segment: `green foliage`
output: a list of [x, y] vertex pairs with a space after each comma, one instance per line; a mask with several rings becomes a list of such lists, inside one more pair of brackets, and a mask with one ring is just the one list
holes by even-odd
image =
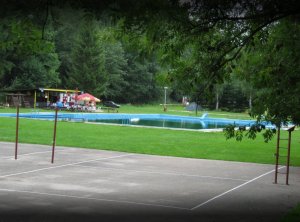
[[[59, 16], [60, 25], [56, 36], [56, 42], [59, 55], [62, 62], [60, 68], [61, 78], [64, 84], [71, 88], [78, 87], [78, 88], [95, 94], [105, 100], [114, 100], [118, 102], [143, 103], [157, 99], [158, 94], [156, 88], [156, 74], [158, 70], [157, 64], [151, 53], [145, 53], [148, 43], [145, 35], [135, 31], [126, 33], [122, 30], [123, 23], [123, 19], [116, 20], [112, 19], [109, 11], [105, 11], [99, 15], [102, 21], [97, 21], [93, 13], [88, 14], [81, 11], [68, 8], [65, 12], [58, 9], [56, 9]], [[87, 65], [92, 60], [99, 62], [99, 65]], [[79, 20], [74, 18], [75, 14], [79, 17]], [[89, 36], [94, 36], [93, 39], [87, 39]], [[102, 71], [96, 71], [97, 69]]]
[[222, 95], [220, 99], [220, 105], [219, 105], [222, 110], [235, 111], [244, 111], [247, 107], [248, 106], [247, 99], [244, 95], [240, 86], [236, 85], [232, 82], [226, 82], [222, 84], [223, 89], [222, 90]]
[[116, 30], [118, 28], [111, 24], [108, 26], [102, 25], [99, 30], [99, 35], [100, 41], [104, 51], [104, 70], [107, 76], [107, 82], [105, 90], [101, 96], [105, 99], [120, 101], [123, 96], [123, 90], [127, 87], [129, 83], [125, 81], [125, 77], [127, 74], [127, 60], [125, 56], [125, 51], [121, 41], [117, 39]]
[[266, 129], [264, 133], [263, 132], [264, 141], [267, 142], [271, 140], [274, 136], [274, 135], [276, 132], [276, 130], [274, 129]]
[[61, 81], [60, 87], [64, 88], [69, 85], [69, 77], [68, 75], [70, 71], [72, 64], [72, 53], [74, 49], [74, 43], [76, 43], [76, 39], [80, 30], [79, 27], [81, 27], [81, 22], [84, 16], [84, 12], [81, 10], [76, 10], [69, 7], [63, 8], [57, 8], [53, 9], [55, 13], [57, 22], [56, 28], [55, 39], [56, 50], [59, 56], [59, 59], [61, 63], [59, 69], [59, 74]]
[[[137, 12], [137, 17], [145, 15], [143, 20], [149, 27], [150, 39], [161, 48], [161, 61], [168, 64], [168, 76], [162, 75], [160, 79], [164, 82], [167, 78], [172, 88], [184, 90], [197, 102], [201, 97], [209, 101], [213, 99], [213, 89], [215, 84], [222, 84], [229, 76], [228, 67], [240, 66], [238, 59], [243, 49], [255, 47], [252, 53], [257, 63], [249, 63], [246, 69], [240, 69], [253, 77], [245, 78], [243, 94], [246, 94], [251, 110], [251, 114], [260, 120], [264, 119], [278, 125], [282, 122], [287, 122], [291, 120], [295, 123], [299, 123], [298, 106], [299, 90], [299, 68], [298, 44], [299, 18], [294, 15], [299, 13], [299, 5], [294, 1], [246, 1], [234, 0], [221, 3], [214, 1], [200, 1], [187, 1], [181, 4], [176, 1], [169, 2], [169, 9], [166, 17], [162, 16], [159, 25], [146, 19], [150, 15], [156, 18], [167, 3], [165, 2], [154, 11], [153, 7], [147, 8], [141, 12]], [[289, 25], [281, 19], [285, 17], [294, 22]], [[193, 52], [189, 58], [185, 59], [185, 50]], [[279, 26], [284, 27], [281, 31], [276, 31]], [[296, 43], [293, 48], [291, 42]], [[236, 95], [241, 95], [241, 93], [232, 93]], [[170, 17], [176, 19], [169, 21]], [[279, 32], [279, 37], [274, 37]], [[243, 7], [235, 7], [239, 4]]]
[[162, 91], [160, 87], [157, 83], [157, 77], [160, 67], [156, 58], [156, 54], [153, 52], [145, 50], [150, 47], [149, 42], [145, 35], [138, 30], [133, 30], [130, 32], [124, 32], [120, 40], [122, 43], [125, 53], [125, 57], [127, 61], [126, 74], [124, 77], [124, 80], [128, 85], [122, 89], [122, 97], [120, 97], [120, 101], [124, 103], [143, 103], [147, 102], [156, 101], [160, 96]]
[[99, 97], [102, 95], [106, 88], [107, 82], [107, 76], [105, 72], [105, 64], [104, 49], [100, 42], [98, 32], [99, 34], [99, 30], [96, 21], [89, 18], [86, 18], [82, 23], [78, 30], [80, 30], [77, 38], [74, 43], [71, 53], [71, 63], [70, 70], [68, 73], [68, 83], [70, 88], [77, 88], [82, 90], [93, 94]]
[[226, 126], [223, 131], [226, 139], [228, 140], [229, 139], [234, 137], [235, 135], [235, 125], [229, 124], [231, 125]]
[[120, 42], [116, 42], [118, 43], [114, 43], [108, 44], [108, 43], [104, 46], [105, 50], [105, 70], [107, 74], [108, 78], [107, 87], [103, 95], [106, 99], [107, 98], [114, 100], [120, 100], [121, 97], [122, 99], [123, 93], [123, 89], [124, 89], [128, 86], [128, 82], [125, 81], [126, 75], [127, 75], [126, 71], [127, 61], [125, 57], [125, 53], [123, 48]]
[[300, 205], [298, 202], [298, 205], [287, 213], [283, 218], [281, 218], [280, 222], [295, 222], [299, 221], [300, 217]]
[[264, 125], [260, 123], [256, 123], [256, 124], [251, 125], [248, 130], [246, 130], [246, 126], [241, 126], [237, 127], [236, 125], [231, 125], [231, 124], [225, 127], [223, 131], [225, 136], [227, 140], [233, 138], [234, 138], [238, 141], [242, 141], [242, 140], [244, 136], [244, 132], [246, 132], [245, 136], [249, 139], [253, 139], [252, 140], [256, 139], [258, 133], [259, 135], [261, 132], [264, 139], [264, 142], [267, 143], [273, 138], [275, 133], [276, 133], [276, 129], [266, 129]]
[[133, 53], [126, 53], [126, 57], [128, 61], [127, 75], [125, 76], [125, 80], [130, 84], [125, 88], [123, 92], [123, 96], [124, 102], [135, 103], [144, 103], [144, 101], [152, 101], [156, 99], [160, 93], [159, 89], [156, 85], [156, 77], [155, 79], [156, 67], [154, 63], [146, 59], [141, 62], [138, 57]]
[[56, 71], [59, 65], [58, 56], [54, 53], [47, 53], [49, 54], [30, 56], [24, 61], [19, 65], [19, 69], [23, 75], [18, 76], [14, 81], [11, 87], [16, 89], [29, 88], [37, 88], [42, 86], [47, 87], [56, 86], [59, 82], [58, 74]]
[[0, 36], [1, 40], [0, 51], [0, 86], [4, 88], [28, 88], [40, 86], [47, 87], [56, 85], [60, 82], [57, 71], [59, 65], [59, 61], [57, 55], [54, 50], [55, 50], [53, 42], [47, 41], [41, 39], [41, 31], [29, 18], [20, 18], [8, 17], [0, 22], [0, 28], [1, 32]]
[[269, 30], [270, 36], [267, 42], [256, 41], [256, 46], [244, 52], [244, 53], [234, 71], [239, 74], [241, 78], [248, 79], [248, 84], [251, 84], [257, 91], [253, 99], [253, 108], [250, 115], [258, 117], [261, 120], [267, 120], [277, 125], [291, 121], [296, 124], [300, 123], [299, 113], [300, 105], [299, 92], [300, 94], [300, 67], [299, 63], [300, 55], [300, 45], [298, 40], [300, 35], [299, 23], [291, 19], [286, 19], [276, 24]]

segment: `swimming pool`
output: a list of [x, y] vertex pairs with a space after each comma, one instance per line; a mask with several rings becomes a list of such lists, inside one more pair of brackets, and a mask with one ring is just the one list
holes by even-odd
[[[211, 118], [206, 114], [200, 117], [179, 116], [175, 115], [157, 114], [122, 114], [92, 113], [58, 113], [58, 120], [81, 122], [86, 122], [102, 124], [113, 124], [131, 126], [157, 127], [162, 128], [187, 129], [199, 130], [202, 129], [210, 129], [223, 128], [230, 124], [234, 124], [237, 126], [250, 126], [255, 124], [255, 120], [241, 120], [237, 119], [217, 118]], [[49, 120], [53, 120], [55, 116], [55, 112], [34, 112], [30, 113], [19, 113], [20, 118], [27, 118]], [[0, 113], [0, 117], [16, 117], [16, 113]], [[271, 127], [270, 125], [266, 127]]]

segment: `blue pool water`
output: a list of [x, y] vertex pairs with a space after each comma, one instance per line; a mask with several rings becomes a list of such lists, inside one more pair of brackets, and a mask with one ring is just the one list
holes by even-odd
[[[142, 126], [157, 127], [170, 128], [193, 129], [206, 129], [223, 128], [230, 124], [234, 124], [238, 126], [250, 126], [255, 123], [255, 120], [241, 120], [237, 119], [215, 118], [209, 118], [206, 113], [201, 117], [193, 117], [172, 115], [160, 114], [118, 114], [96, 113], [58, 113], [58, 119], [60, 120], [82, 122], [104, 123], [109, 124], [129, 125], [136, 126]], [[33, 113], [21, 113], [18, 115], [22, 118], [29, 118], [38, 119], [53, 120], [55, 116], [55, 112], [35, 112]], [[1, 113], [0, 117], [14, 117], [17, 115], [14, 113]], [[268, 127], [273, 127], [269, 125]]]

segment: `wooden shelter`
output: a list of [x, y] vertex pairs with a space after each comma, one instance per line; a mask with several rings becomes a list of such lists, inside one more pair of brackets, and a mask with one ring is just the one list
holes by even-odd
[[13, 90], [9, 90], [1, 91], [7, 94], [5, 94], [6, 100], [6, 105], [7, 103], [9, 107], [10, 106], [16, 107], [18, 103], [20, 105], [19, 106], [36, 108], [38, 107], [42, 108], [50, 106], [53, 103], [55, 103], [59, 101], [64, 102], [71, 102], [75, 100], [75, 97], [82, 91], [77, 90], [65, 89], [43, 88], [37, 88], [35, 89], [27, 89]]
[[30, 107], [30, 103], [29, 102], [25, 96], [26, 96], [26, 94], [16, 93], [8, 93], [10, 94], [6, 94], [6, 102], [7, 106], [12, 106], [14, 107], [19, 106], [23, 106], [28, 108]]

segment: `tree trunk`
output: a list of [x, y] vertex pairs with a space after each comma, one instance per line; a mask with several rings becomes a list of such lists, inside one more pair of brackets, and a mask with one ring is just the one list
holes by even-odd
[[249, 109], [252, 110], [252, 95], [250, 93], [249, 100]]
[[219, 94], [217, 91], [216, 96], [216, 105], [215, 108], [217, 112], [219, 108]]

